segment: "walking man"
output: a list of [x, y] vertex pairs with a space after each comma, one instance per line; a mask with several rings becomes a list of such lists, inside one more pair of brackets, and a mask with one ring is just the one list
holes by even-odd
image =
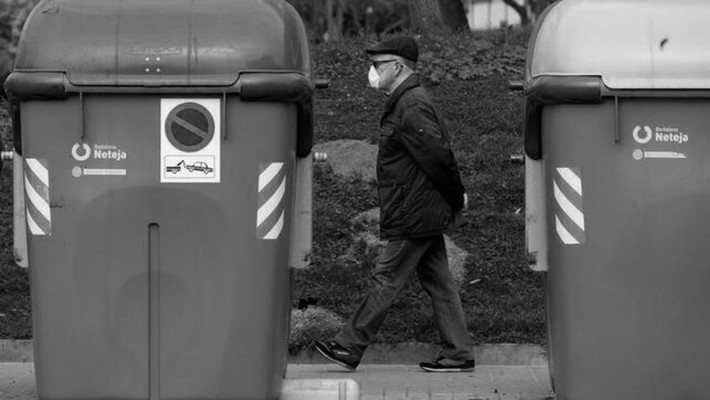
[[468, 332], [458, 291], [450, 273], [443, 233], [464, 206], [465, 194], [444, 123], [434, 106], [430, 96], [415, 73], [418, 51], [417, 43], [410, 37], [395, 37], [381, 42], [365, 50], [372, 60], [369, 75], [370, 86], [386, 94], [388, 99], [381, 122], [382, 133], [380, 137], [377, 170], [380, 211], [380, 235], [387, 245], [373, 272], [373, 287], [351, 316], [349, 321], [337, 337], [328, 342], [316, 342], [315, 349], [329, 360], [351, 370], [357, 367], [367, 346], [373, 341], [391, 305], [412, 274], [416, 270], [422, 286], [431, 299], [443, 347], [435, 361], [419, 363], [422, 369], [432, 372], [456, 372], [473, 370], [475, 365], [471, 338]]

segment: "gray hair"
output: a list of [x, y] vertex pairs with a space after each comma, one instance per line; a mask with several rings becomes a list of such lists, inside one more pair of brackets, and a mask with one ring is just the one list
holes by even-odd
[[416, 71], [416, 62], [396, 55], [392, 55], [393, 59], [395, 59], [401, 64], [408, 68], [413, 72]]

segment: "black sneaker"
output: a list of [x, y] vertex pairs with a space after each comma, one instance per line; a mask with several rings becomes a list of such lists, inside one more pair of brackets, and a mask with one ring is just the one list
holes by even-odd
[[419, 364], [420, 368], [428, 372], [466, 372], [473, 371], [475, 367], [475, 360], [469, 360], [464, 362], [460, 364], [452, 365], [441, 364], [442, 357], [435, 361], [431, 362], [423, 362]]
[[360, 362], [360, 357], [342, 346], [335, 341], [331, 341], [327, 343], [316, 341], [315, 346], [316, 350], [327, 359], [350, 370], [355, 370]]

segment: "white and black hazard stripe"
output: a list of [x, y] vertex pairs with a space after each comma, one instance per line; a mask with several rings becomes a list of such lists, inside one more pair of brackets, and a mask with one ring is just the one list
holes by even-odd
[[275, 162], [263, 166], [260, 170], [258, 182], [258, 205], [256, 227], [257, 225], [257, 238], [265, 240], [275, 240], [279, 238], [283, 230], [284, 225], [287, 182], [286, 169], [283, 162]]
[[583, 196], [581, 175], [578, 168], [569, 168], [565, 167], [556, 169], [553, 180], [553, 193], [555, 201], [555, 208], [554, 212], [556, 232], [561, 241], [567, 245], [574, 245], [583, 244], [586, 238], [585, 233], [585, 220], [583, 208]]
[[24, 177], [26, 200], [26, 213], [28, 229], [31, 234], [36, 236], [51, 235], [51, 216], [49, 190], [49, 176], [47, 159], [39, 159], [27, 158], [25, 161]]

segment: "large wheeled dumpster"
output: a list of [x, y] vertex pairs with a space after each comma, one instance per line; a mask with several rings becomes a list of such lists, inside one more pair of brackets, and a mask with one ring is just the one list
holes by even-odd
[[5, 85], [17, 113], [15, 147], [22, 159], [28, 258], [30, 268], [37, 391], [40, 400], [117, 399], [273, 399], [279, 396], [286, 367], [290, 309], [290, 247], [295, 215], [296, 166], [310, 158], [312, 139], [312, 71], [305, 29], [295, 10], [282, 0], [160, 0], [44, 0], [33, 10], [22, 32], [15, 68]]
[[533, 269], [546, 270], [550, 361], [554, 389], [559, 400], [637, 399], [641, 400], [710, 399], [710, 340], [710, 207], [710, 46], [710, 2], [699, 0], [662, 1], [598, 0], [563, 0], [547, 10], [536, 26], [530, 42], [525, 81], [525, 128], [528, 256]]

